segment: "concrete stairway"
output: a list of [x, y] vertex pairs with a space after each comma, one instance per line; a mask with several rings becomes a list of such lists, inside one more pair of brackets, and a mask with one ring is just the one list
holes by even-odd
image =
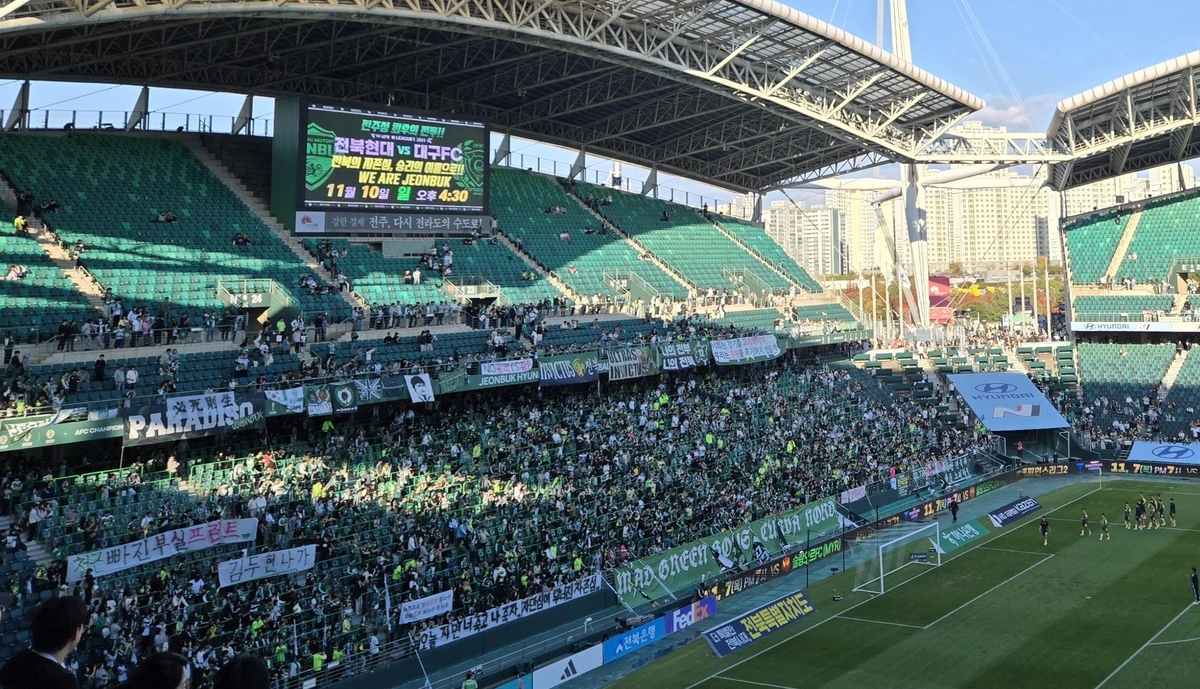
[[[49, 549], [42, 543], [38, 541], [30, 541], [26, 540], [26, 533], [22, 533], [20, 538], [26, 547], [26, 553], [30, 560], [36, 563], [40, 566], [49, 566], [53, 561], [53, 556]], [[15, 517], [0, 517], [0, 533], [6, 534], [16, 521]]]
[[[270, 210], [266, 203], [254, 195], [247, 186], [225, 167], [215, 155], [205, 147], [197, 137], [187, 137], [184, 142], [198, 159], [219, 179], [238, 196], [241, 201], [302, 261], [312, 270], [314, 274], [332, 284], [327, 278], [327, 273], [303, 245], [302, 241], [293, 235], [271, 215]], [[340, 296], [351, 309], [358, 309], [361, 305], [347, 292], [341, 292]]]
[[805, 291], [802, 286], [788, 275], [770, 263], [756, 251], [722, 226], [719, 222], [709, 217], [708, 222], [731, 241], [740, 247], [748, 254], [755, 257], [766, 268], [783, 278], [799, 292]]
[[1160, 403], [1165, 401], [1169, 394], [1181, 370], [1189, 355], [1190, 349], [1185, 348], [1175, 356], [1168, 368], [1162, 380], [1158, 389], [1158, 397]]
[[525, 252], [521, 250], [503, 234], [497, 233], [496, 236], [500, 243], [506, 247], [545, 280], [571, 299], [575, 304], [580, 304], [583, 297], [588, 296], [577, 294], [551, 271], [546, 270], [540, 266]]
[[1105, 272], [1105, 276], [1111, 278], [1116, 278], [1119, 268], [1125, 257], [1136, 229], [1140, 221], [1142, 214], [1142, 209], [1134, 210], [1126, 224], [1123, 233], [1108, 267]]
[[569, 186], [564, 186], [565, 191], [575, 202], [604, 226], [609, 227], [618, 235], [638, 249], [638, 252], [649, 256], [651, 262], [689, 291], [694, 289], [693, 285], [680, 273], [659, 259], [630, 235], [599, 213], [588, 206], [583, 200], [579, 198]]

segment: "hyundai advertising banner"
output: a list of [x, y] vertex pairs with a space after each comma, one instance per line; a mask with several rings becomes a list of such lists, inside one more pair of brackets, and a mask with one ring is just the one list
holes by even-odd
[[1029, 379], [1025, 374], [1009, 372], [1005, 373], [954, 374], [947, 376], [974, 413], [989, 431], [997, 432], [1065, 428], [1069, 427], [1068, 423]]
[[1188, 465], [1200, 465], [1200, 444], [1178, 444], [1135, 441], [1127, 459], [1136, 462], [1152, 462]]

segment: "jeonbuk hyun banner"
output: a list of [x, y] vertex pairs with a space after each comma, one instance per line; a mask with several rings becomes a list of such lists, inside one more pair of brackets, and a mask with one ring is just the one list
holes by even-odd
[[770, 334], [748, 337], [737, 338], [722, 340], [713, 340], [709, 343], [713, 358], [718, 365], [739, 365], [753, 363], [778, 358], [782, 353], [775, 335]]
[[737, 569], [740, 564], [767, 563], [788, 545], [823, 542], [839, 531], [840, 520], [835, 497], [830, 497], [778, 515], [771, 517], [639, 560], [615, 571], [615, 591], [632, 608], [672, 592], [694, 588], [706, 577]]
[[136, 541], [67, 557], [67, 581], [74, 582], [82, 580], [89, 569], [98, 577], [169, 558], [177, 554], [205, 549], [227, 543], [236, 543], [255, 540], [257, 536], [257, 519], [244, 519], [215, 521], [161, 533]]
[[1029, 379], [1025, 374], [1013, 372], [998, 373], [954, 374], [947, 376], [974, 413], [989, 431], [997, 432], [1042, 429], [1067, 428], [1069, 424]]

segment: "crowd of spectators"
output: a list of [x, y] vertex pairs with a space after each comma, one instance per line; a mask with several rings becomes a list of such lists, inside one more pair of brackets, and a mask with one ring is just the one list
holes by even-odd
[[[772, 369], [735, 368], [614, 386], [601, 395], [590, 389], [447, 397], [433, 411], [397, 407], [394, 415], [355, 429], [326, 423], [305, 448], [285, 447], [232, 461], [218, 455], [210, 464], [227, 469], [216, 474], [191, 471], [194, 501], [162, 499], [177, 488], [126, 473], [90, 489], [88, 503], [66, 499], [60, 482], [34, 468], [4, 480], [21, 528], [56, 535], [61, 556], [219, 517], [255, 517], [260, 523], [259, 551], [316, 543], [320, 565], [296, 581], [266, 580], [218, 590], [212, 563], [229, 552], [185, 555], [170, 565], [66, 585], [61, 568], [39, 569], [14, 586], [26, 596], [46, 590], [83, 596], [92, 615], [79, 671], [98, 687], [158, 649], [181, 653], [197, 667], [214, 666], [237, 648], [267, 657], [277, 677], [318, 669], [326, 660], [346, 658], [339, 672], [348, 672], [389, 642], [447, 619], [402, 626], [395, 614], [401, 602], [451, 588], [456, 591], [455, 615], [474, 613], [753, 520], [928, 462], [979, 450], [981, 441], [969, 431], [936, 421], [914, 424], [906, 403], [883, 396], [874, 381], [855, 370], [789, 359]], [[128, 506], [123, 514], [83, 507], [118, 499]]]

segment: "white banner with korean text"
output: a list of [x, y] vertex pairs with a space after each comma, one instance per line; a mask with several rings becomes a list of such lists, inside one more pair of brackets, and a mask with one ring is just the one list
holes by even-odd
[[411, 623], [448, 613], [453, 609], [454, 593], [452, 589], [419, 599], [403, 603], [401, 607], [400, 619], [401, 623]]
[[451, 643], [475, 634], [599, 591], [604, 587], [602, 575], [596, 574], [579, 580], [568, 585], [560, 586], [479, 614], [463, 617], [448, 624], [424, 631], [416, 635], [417, 650], [426, 650]]
[[219, 584], [221, 588], [259, 579], [287, 575], [309, 570], [315, 566], [316, 545], [307, 545], [283, 550], [273, 551], [224, 562], [218, 563]]
[[169, 558], [177, 554], [206, 549], [222, 544], [254, 541], [257, 536], [258, 523], [256, 519], [236, 519], [215, 521], [153, 535], [137, 541], [68, 557], [67, 582], [81, 581], [89, 569], [98, 577]]

